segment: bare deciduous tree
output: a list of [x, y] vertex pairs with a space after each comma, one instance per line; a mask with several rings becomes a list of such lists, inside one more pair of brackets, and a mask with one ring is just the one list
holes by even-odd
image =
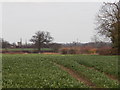
[[5, 48], [6, 49], [10, 47], [10, 43], [2, 38], [0, 38], [0, 48]]
[[111, 42], [112, 42], [113, 48], [119, 48], [120, 46], [120, 37], [119, 33], [120, 35], [120, 0], [119, 1], [119, 2], [113, 3], [104, 3], [104, 4], [101, 8], [97, 17], [97, 26], [96, 30], [97, 29], [99, 34], [102, 35], [106, 36], [106, 37], [110, 38]]
[[34, 36], [33, 35], [30, 41], [33, 42], [38, 49], [39, 53], [40, 52], [43, 45], [46, 44], [47, 44], [53, 40], [53, 36], [52, 38], [49, 32], [39, 31], [37, 31]]

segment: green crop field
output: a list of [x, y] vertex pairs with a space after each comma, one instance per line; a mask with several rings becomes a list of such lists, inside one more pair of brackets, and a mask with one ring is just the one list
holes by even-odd
[[0, 53], [0, 90], [1, 90], [2, 86], [2, 55]]
[[3, 80], [2, 84], [3, 88], [49, 88], [117, 88], [119, 87], [118, 72], [118, 57], [116, 56], [109, 56], [89, 55], [54, 55], [34, 54], [16, 54], [12, 55], [8, 54], [3, 54], [2, 57], [2, 80]]
[[[0, 49], [1, 50], [14, 51], [29, 51], [38, 50], [34, 48], [8, 48], [6, 49]], [[54, 50], [50, 48], [41, 48], [41, 50], [47, 51], [50, 50]]]

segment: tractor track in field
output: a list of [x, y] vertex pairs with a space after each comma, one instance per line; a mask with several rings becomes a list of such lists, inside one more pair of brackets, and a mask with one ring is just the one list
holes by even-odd
[[94, 68], [95, 67], [91, 67], [81, 64], [79, 64], [89, 69], [91, 69], [95, 71], [97, 71], [102, 73], [108, 77], [113, 80], [116, 80], [118, 82], [120, 82], [120, 80], [118, 80], [119, 79], [114, 76], [104, 72], [102, 72], [101, 71]]
[[69, 68], [65, 67], [62, 65], [55, 63], [54, 64], [59, 67], [63, 70], [67, 72], [73, 77], [79, 81], [84, 83], [84, 84], [89, 86], [93, 88], [96, 88], [96, 85], [86, 78], [79, 74], [76, 74], [78, 73], [73, 70]]

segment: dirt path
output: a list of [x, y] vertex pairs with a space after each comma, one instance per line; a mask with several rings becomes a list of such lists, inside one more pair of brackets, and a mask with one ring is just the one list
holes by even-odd
[[[117, 80], [115, 81], [120, 82], [115, 76], [108, 74], [104, 72], [103, 72], [106, 76], [113, 80]], [[97, 71], [103, 73], [101, 71], [96, 69], [93, 67], [89, 67], [82, 64], [79, 65], [81, 65], [88, 68], [89, 69], [93, 69], [91, 70]]]
[[55, 65], [59, 67], [63, 70], [67, 72], [73, 77], [79, 81], [82, 82], [87, 85], [91, 87], [96, 88], [95, 84], [94, 84], [89, 80], [81, 75], [81, 76], [76, 73], [76, 72], [69, 68], [63, 66], [56, 63], [54, 63]]

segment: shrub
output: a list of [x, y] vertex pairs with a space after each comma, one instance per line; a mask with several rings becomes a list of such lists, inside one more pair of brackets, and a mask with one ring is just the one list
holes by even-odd
[[90, 54], [92, 52], [90, 50], [93, 48], [89, 46], [84, 46], [86, 47], [82, 47], [80, 50], [81, 53], [84, 54]]
[[70, 54], [77, 54], [76, 49], [70, 48], [68, 52]]
[[112, 53], [112, 48], [110, 47], [101, 47], [103, 48], [98, 48], [97, 53], [99, 53], [101, 55], [111, 55]]
[[75, 47], [69, 47], [65, 48], [62, 48], [58, 51], [60, 51], [60, 53], [65, 54], [79, 54], [80, 53], [79, 50], [80, 52], [79, 48]]
[[93, 48], [89, 50], [89, 53], [92, 54], [96, 54], [97, 49], [95, 48]]
[[68, 54], [68, 48], [62, 48], [58, 51], [60, 51], [60, 53], [64, 54]]
[[120, 53], [118, 53], [118, 49], [116, 48], [112, 48], [111, 50], [111, 54], [114, 55], [120, 55]]

